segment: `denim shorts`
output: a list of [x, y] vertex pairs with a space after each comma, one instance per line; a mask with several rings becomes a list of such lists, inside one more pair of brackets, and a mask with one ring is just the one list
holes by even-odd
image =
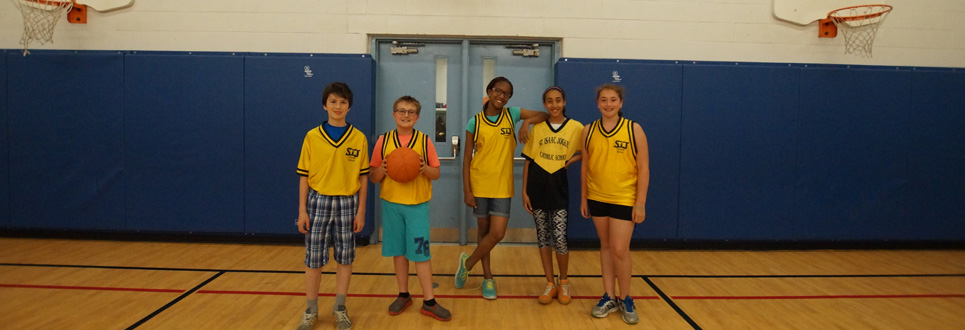
[[478, 218], [483, 218], [491, 216], [496, 216], [509, 218], [510, 212], [511, 198], [493, 198], [475, 197], [476, 205], [477, 207], [473, 209], [473, 214]]

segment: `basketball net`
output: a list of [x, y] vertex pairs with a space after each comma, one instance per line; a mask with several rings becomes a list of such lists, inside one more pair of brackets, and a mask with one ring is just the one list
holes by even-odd
[[50, 0], [11, 0], [22, 13], [24, 24], [24, 31], [20, 43], [24, 45], [24, 57], [29, 53], [28, 49], [31, 41], [38, 41], [42, 44], [49, 42], [53, 43], [53, 33], [56, 23], [70, 11], [73, 6], [73, 0], [56, 1]]
[[844, 8], [833, 11], [828, 14], [828, 18], [832, 20], [839, 31], [844, 34], [845, 40], [845, 54], [855, 54], [865, 57], [872, 57], [872, 48], [874, 39], [878, 28], [892, 9], [892, 6], [886, 5], [864, 5]]

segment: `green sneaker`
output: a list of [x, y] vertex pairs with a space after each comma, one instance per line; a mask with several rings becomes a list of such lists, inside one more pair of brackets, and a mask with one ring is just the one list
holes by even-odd
[[466, 260], [469, 258], [469, 255], [462, 251], [458, 259], [458, 263], [457, 270], [455, 274], [455, 287], [458, 289], [462, 289], [467, 281], [468, 277], [468, 270], [465, 265]]
[[482, 297], [486, 299], [491, 300], [497, 299], [496, 287], [496, 283], [494, 279], [484, 279], [482, 285]]

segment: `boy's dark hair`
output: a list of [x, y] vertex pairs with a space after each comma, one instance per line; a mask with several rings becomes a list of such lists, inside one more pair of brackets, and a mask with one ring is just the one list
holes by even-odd
[[397, 99], [393, 104], [392, 110], [395, 111], [398, 104], [402, 102], [410, 103], [411, 104], [415, 105], [416, 109], [416, 114], [419, 115], [421, 114], [421, 104], [418, 100], [408, 94]]
[[[493, 89], [498, 82], [505, 81], [510, 87], [509, 96], [511, 96], [514, 88], [511, 82], [506, 78], [501, 76], [492, 79], [487, 86], [486, 90], [487, 92]], [[483, 106], [483, 110], [485, 110], [488, 106], [489, 101], [486, 101]]]
[[328, 95], [334, 94], [343, 98], [347, 99], [349, 104], [349, 108], [351, 108], [353, 101], [353, 94], [351, 90], [346, 83], [342, 82], [334, 82], [327, 85], [323, 91], [323, 104], [327, 103]]

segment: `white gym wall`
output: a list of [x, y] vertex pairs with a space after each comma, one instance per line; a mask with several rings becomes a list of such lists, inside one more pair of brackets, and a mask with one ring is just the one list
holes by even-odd
[[[817, 23], [801, 26], [778, 20], [772, 16], [772, 0], [353, 0], [137, 0], [132, 7], [107, 13], [89, 12], [87, 24], [70, 24], [63, 20], [58, 22], [52, 44], [31, 43], [31, 49], [190, 51], [333, 53], [369, 53], [370, 36], [395, 35], [533, 37], [562, 39], [562, 57], [667, 60], [814, 63], [948, 67], [965, 67], [965, 0], [889, 0], [895, 8], [878, 31], [872, 59], [844, 54], [843, 36], [833, 39], [817, 39]], [[23, 29], [22, 18], [14, 5], [8, 1], [0, 1], [0, 48], [21, 49], [19, 42]]]

